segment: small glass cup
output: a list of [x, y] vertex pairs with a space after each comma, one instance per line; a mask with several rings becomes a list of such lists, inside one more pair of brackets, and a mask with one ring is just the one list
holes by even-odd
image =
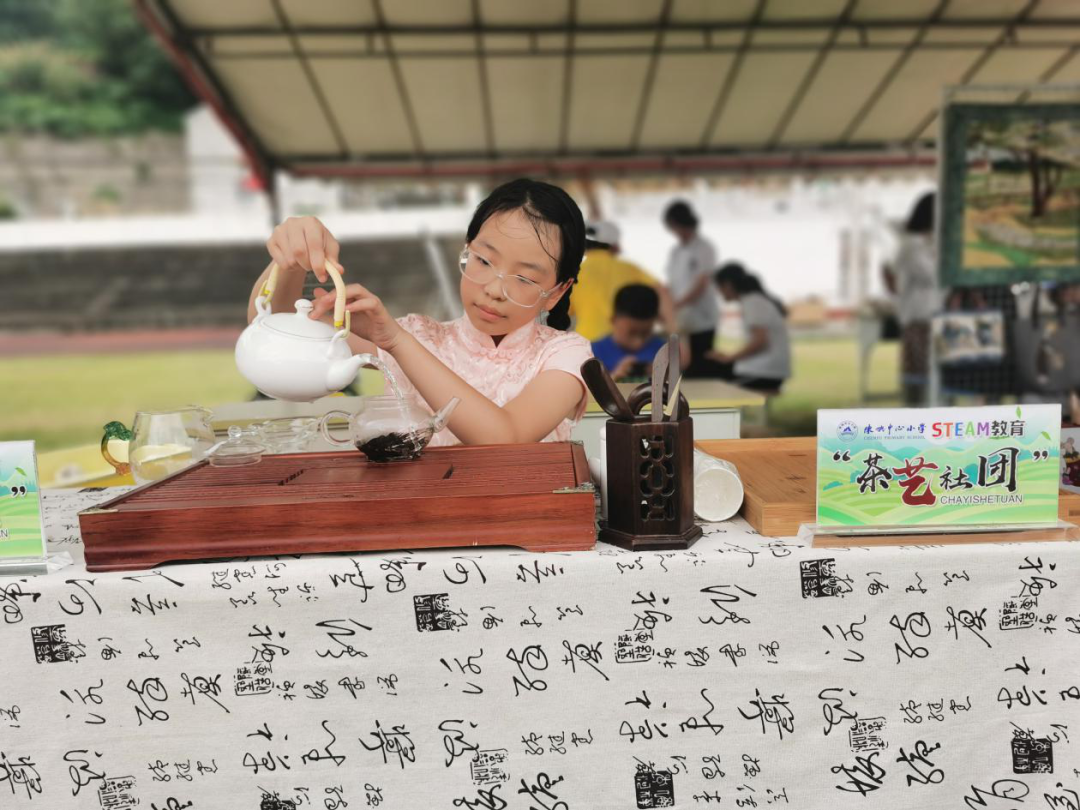
[[272, 454], [305, 452], [310, 442], [317, 435], [319, 428], [319, 419], [312, 417], [284, 417], [267, 420], [255, 426], [256, 435]]

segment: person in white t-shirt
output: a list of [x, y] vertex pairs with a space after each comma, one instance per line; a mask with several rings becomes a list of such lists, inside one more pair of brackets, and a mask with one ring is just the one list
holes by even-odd
[[679, 242], [671, 250], [666, 270], [668, 285], [675, 309], [679, 330], [689, 340], [690, 362], [683, 374], [688, 377], [710, 377], [719, 375], [707, 357], [707, 352], [712, 351], [719, 320], [719, 308], [716, 295], [709, 282], [717, 263], [717, 254], [713, 245], [698, 233], [699, 219], [687, 202], [677, 201], [669, 205], [664, 213], [664, 224]]
[[901, 378], [905, 404], [909, 406], [925, 406], [928, 391], [931, 320], [941, 309], [940, 294], [937, 281], [937, 263], [934, 239], [934, 216], [935, 194], [929, 191], [919, 199], [909, 215], [895, 261], [884, 269], [886, 287], [896, 295], [896, 314], [901, 327]]
[[710, 360], [728, 365], [730, 371], [726, 376], [745, 388], [764, 391], [778, 391], [791, 374], [791, 359], [790, 342], [786, 321], [786, 309], [781, 302], [766, 291], [757, 277], [749, 272], [740, 264], [732, 262], [724, 265], [715, 273], [714, 282], [725, 301], [739, 301], [746, 341], [743, 346], [731, 353], [710, 352]]

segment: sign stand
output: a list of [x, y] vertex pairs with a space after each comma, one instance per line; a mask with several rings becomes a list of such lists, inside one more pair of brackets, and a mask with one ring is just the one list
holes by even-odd
[[873, 533], [845, 531], [838, 531], [836, 526], [822, 526], [818, 524], [803, 525], [800, 536], [809, 535], [813, 548], [896, 546], [903, 545], [952, 545], [982, 543], [1008, 543], [1031, 542], [1080, 541], [1080, 527], [1060, 520], [1056, 525], [1046, 526], [973, 526], [962, 527], [950, 526], [928, 526], [915, 529], [910, 526], [888, 527], [878, 527]]
[[816, 524], [804, 526], [799, 533], [817, 547], [900, 545], [939, 545], [988, 542], [1036, 542], [1080, 540], [1080, 528], [1059, 519], [1060, 481], [1060, 405], [1022, 405], [966, 408], [886, 409], [818, 412], [816, 468]]
[[34, 441], [0, 442], [0, 576], [21, 576], [45, 574], [48, 569], [45, 536], [42, 519]]

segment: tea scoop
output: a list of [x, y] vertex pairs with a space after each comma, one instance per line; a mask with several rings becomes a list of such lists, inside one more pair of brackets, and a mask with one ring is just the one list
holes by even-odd
[[585, 361], [581, 367], [582, 376], [591, 393], [603, 410], [611, 416], [624, 421], [633, 421], [633, 414], [625, 398], [601, 361], [594, 357]]

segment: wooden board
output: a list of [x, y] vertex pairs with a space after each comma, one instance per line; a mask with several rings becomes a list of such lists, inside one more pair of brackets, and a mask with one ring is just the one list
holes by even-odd
[[536, 551], [589, 549], [595, 545], [595, 502], [583, 448], [577, 443], [536, 444], [431, 448], [417, 461], [373, 464], [357, 451], [266, 456], [259, 464], [242, 467], [213, 467], [204, 462], [79, 514], [87, 566], [90, 571], [142, 569], [168, 561], [244, 556], [456, 546], [513, 545]]
[[[739, 471], [746, 493], [740, 514], [761, 534], [769, 536], [794, 536], [801, 524], [816, 523], [816, 440], [813, 436], [792, 438], [723, 440], [698, 442], [697, 446], [705, 452], [733, 463]], [[1059, 518], [1066, 522], [1080, 524], [1080, 494], [1062, 491], [1059, 506]], [[985, 540], [961, 542], [987, 542]], [[924, 534], [921, 542], [927, 542]]]
[[814, 523], [816, 511], [816, 440], [812, 438], [791, 438], [714, 440], [698, 442], [696, 446], [705, 452], [733, 463], [738, 470], [743, 483], [745, 494], [740, 513], [760, 534], [768, 536], [791, 536], [797, 534], [800, 524]]

